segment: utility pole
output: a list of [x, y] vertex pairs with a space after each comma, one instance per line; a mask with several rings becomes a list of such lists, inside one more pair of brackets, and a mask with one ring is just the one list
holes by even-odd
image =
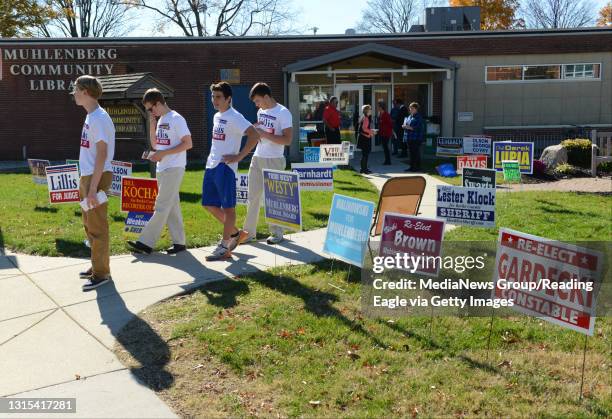
[[317, 36], [316, 35], [316, 34], [319, 28], [315, 26], [310, 28], [309, 29], [313, 31], [313, 35]]

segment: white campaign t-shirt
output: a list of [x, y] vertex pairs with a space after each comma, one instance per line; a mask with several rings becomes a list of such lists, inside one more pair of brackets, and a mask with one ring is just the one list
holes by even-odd
[[80, 172], [81, 176], [87, 176], [92, 175], [94, 171], [97, 152], [96, 143], [103, 140], [107, 145], [107, 155], [103, 171], [107, 171], [112, 172], [111, 160], [114, 158], [115, 140], [115, 128], [111, 118], [103, 108], [99, 107], [87, 115], [82, 129], [79, 160]]
[[[285, 107], [279, 104], [278, 104], [272, 108], [264, 110], [260, 109], [258, 112], [258, 121], [259, 127], [274, 135], [281, 135], [284, 129], [292, 127], [292, 116], [289, 110]], [[254, 156], [265, 158], [276, 158], [284, 156], [284, 145], [278, 144], [262, 137], [255, 151]]]
[[[180, 144], [183, 137], [191, 135], [185, 120], [180, 114], [172, 110], [161, 116], [157, 123], [156, 138], [156, 144], [155, 148], [158, 150], [165, 150], [173, 148]], [[167, 169], [177, 167], [186, 167], [186, 150], [182, 152], [168, 155], [159, 162], [157, 162], [157, 172], [161, 172]]]
[[[234, 155], [240, 153], [241, 140], [244, 133], [252, 124], [241, 114], [233, 108], [230, 107], [228, 110], [222, 113], [218, 112], [214, 115], [213, 121], [212, 140], [211, 150], [207, 160], [206, 167], [208, 169], [214, 168], [221, 162], [224, 155]], [[238, 163], [233, 163], [229, 165], [236, 173], [238, 168]]]

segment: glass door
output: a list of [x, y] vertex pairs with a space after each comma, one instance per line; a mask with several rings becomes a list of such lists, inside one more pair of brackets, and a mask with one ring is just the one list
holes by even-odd
[[340, 128], [342, 141], [351, 141], [352, 143], [356, 143], [356, 128], [363, 101], [363, 86], [354, 84], [343, 84], [336, 86], [336, 95], [339, 101], [338, 108], [340, 112], [341, 120]]
[[[390, 109], [391, 85], [372, 85], [372, 112], [374, 124], [376, 128], [379, 128], [379, 124], [377, 110], [377, 104], [380, 102], [384, 102], [388, 113]], [[382, 141], [379, 135], [373, 138], [372, 151], [382, 151]]]

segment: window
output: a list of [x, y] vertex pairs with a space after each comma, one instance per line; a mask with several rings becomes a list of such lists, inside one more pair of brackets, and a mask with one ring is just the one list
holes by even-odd
[[299, 86], [299, 93], [300, 103], [299, 107], [300, 111], [300, 121], [316, 122], [322, 120], [322, 107], [325, 101], [327, 101], [333, 94], [333, 86], [325, 86], [317, 85], [315, 86]]
[[491, 66], [487, 66], [485, 80], [488, 83], [503, 82], [515, 82], [553, 80], [577, 80], [600, 79], [601, 64], [595, 63], [577, 63], [573, 64], [553, 64], [531, 65]]

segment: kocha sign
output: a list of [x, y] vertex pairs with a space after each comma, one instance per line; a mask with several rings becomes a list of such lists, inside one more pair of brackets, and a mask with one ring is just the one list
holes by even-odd
[[299, 183], [299, 175], [296, 173], [264, 169], [263, 171], [264, 181], [264, 207], [265, 219], [268, 224], [274, 225], [296, 231], [301, 231], [301, 203]]
[[32, 176], [33, 182], [37, 184], [47, 184], [46, 170], [45, 172], [46, 167], [50, 165], [50, 160], [32, 159], [28, 159], [28, 163]]
[[320, 160], [320, 148], [318, 147], [305, 147], [304, 150], [304, 162], [307, 163], [318, 163]]
[[46, 169], [46, 174], [50, 203], [53, 204], [60, 204], [65, 203], [80, 202], [79, 193], [79, 174], [77, 166], [74, 164], [67, 165], [47, 166]]
[[152, 216], [152, 213], [136, 212], [129, 212], [125, 222], [125, 226], [124, 231], [127, 233], [137, 234], [141, 234], [144, 228]]
[[239, 205], [247, 205], [248, 201], [248, 174], [238, 174], [236, 178], [236, 203]]
[[493, 168], [498, 171], [503, 171], [502, 161], [507, 160], [518, 161], [519, 163], [521, 173], [529, 174], [533, 174], [533, 159], [534, 143], [530, 142], [494, 142], [494, 155]]
[[329, 163], [292, 163], [291, 167], [293, 172], [299, 173], [300, 183], [300, 189], [304, 191], [333, 191], [333, 164]]
[[323, 250], [323, 252], [329, 255], [345, 262], [359, 267], [363, 267], [363, 262], [374, 209], [374, 203], [341, 195], [334, 194], [332, 201]]
[[457, 156], [457, 173], [461, 174], [464, 168], [487, 168], [487, 155], [467, 155], [465, 156]]
[[496, 171], [492, 169], [482, 169], [464, 168], [462, 176], [462, 184], [464, 187], [483, 188], [491, 188], [495, 189], [496, 185]]
[[437, 139], [436, 156], [448, 157], [452, 157], [464, 154], [463, 149], [463, 137], [438, 137]]
[[474, 188], [440, 185], [437, 188], [437, 217], [444, 219], [448, 222], [454, 224], [461, 224], [476, 227], [480, 227], [495, 228], [495, 189]]
[[319, 162], [324, 163], [333, 163], [341, 165], [348, 165], [349, 159], [349, 148], [345, 147], [341, 144], [321, 144], [320, 147], [320, 158]]
[[491, 154], [491, 150], [492, 138], [487, 136], [463, 136], [463, 149], [465, 154], [480, 154], [490, 156]]
[[566, 328], [591, 336], [593, 335], [595, 319], [596, 298], [602, 274], [603, 255], [597, 251], [508, 229], [502, 228], [499, 232], [498, 244], [493, 282], [492, 297], [513, 300], [512, 308], [522, 313], [539, 318]]
[[121, 189], [121, 211], [126, 212], [143, 212], [152, 213], [154, 212], [155, 202], [158, 192], [157, 179], [130, 177], [125, 176], [122, 178]]
[[427, 258], [440, 256], [444, 230], [445, 221], [427, 218], [409, 216], [387, 212], [384, 216], [379, 256], [393, 256], [407, 254], [411, 260], [415, 259], [420, 261], [417, 265], [409, 268], [411, 272], [434, 276], [438, 275], [440, 265], [436, 263], [430, 264], [425, 262]]
[[111, 187], [110, 195], [117, 196], [121, 196], [121, 179], [125, 176], [132, 176], [132, 163], [127, 162], [115, 161], [111, 161], [113, 176]]

